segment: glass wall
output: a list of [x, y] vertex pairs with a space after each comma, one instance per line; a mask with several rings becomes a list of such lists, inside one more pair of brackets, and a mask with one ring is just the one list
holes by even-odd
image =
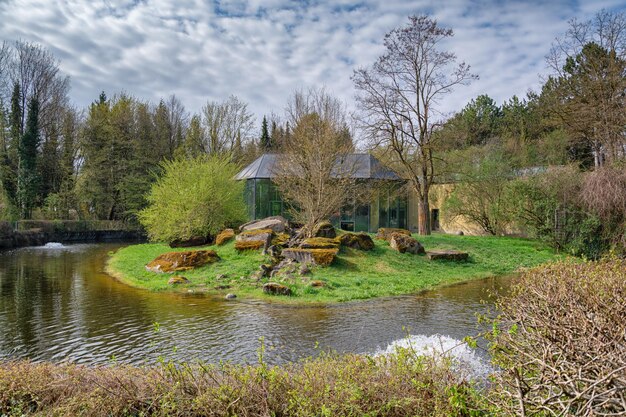
[[[379, 227], [388, 227], [407, 228], [407, 197], [405, 192], [400, 194], [392, 189], [379, 192], [378, 197], [373, 200], [371, 204], [363, 204], [359, 205], [349, 204], [343, 207], [341, 212], [331, 218], [332, 223], [337, 227], [347, 231], [355, 231], [376, 232]], [[248, 214], [251, 219], [259, 219], [271, 216], [281, 215], [288, 218], [288, 208], [281, 196], [279, 191], [269, 179], [251, 179], [246, 181], [245, 194], [244, 198], [248, 208]]]

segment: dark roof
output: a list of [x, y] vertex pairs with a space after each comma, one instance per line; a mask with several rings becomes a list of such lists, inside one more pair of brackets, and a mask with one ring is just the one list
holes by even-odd
[[[362, 179], [400, 180], [403, 180], [394, 171], [382, 165], [380, 161], [370, 154], [351, 154], [347, 155], [348, 164], [354, 162], [356, 170], [353, 178]], [[239, 180], [252, 179], [269, 179], [274, 177], [274, 167], [279, 156], [278, 154], [264, 154], [242, 170], [236, 175], [235, 179]]]

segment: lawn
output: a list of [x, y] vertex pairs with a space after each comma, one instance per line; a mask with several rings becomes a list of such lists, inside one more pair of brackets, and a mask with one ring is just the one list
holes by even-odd
[[[259, 251], [238, 253], [231, 242], [223, 246], [209, 246], [200, 249], [214, 249], [221, 258], [219, 262], [179, 274], [187, 278], [190, 283], [174, 287], [167, 284], [170, 274], [159, 274], [146, 271], [144, 266], [158, 255], [170, 251], [187, 249], [171, 249], [165, 244], [142, 244], [125, 247], [112, 254], [107, 264], [107, 272], [128, 285], [154, 291], [190, 291], [221, 295], [234, 292], [238, 297], [301, 303], [312, 302], [336, 302], [415, 293], [419, 291], [453, 283], [492, 276], [509, 274], [557, 259], [559, 256], [542, 243], [532, 240], [506, 237], [464, 236], [434, 234], [430, 236], [415, 236], [427, 250], [444, 249], [454, 249], [468, 252], [470, 256], [469, 262], [429, 261], [426, 256], [399, 253], [391, 249], [387, 242], [375, 239], [376, 246], [372, 251], [366, 252], [343, 248], [332, 266], [312, 268], [311, 273], [303, 277], [298, 276], [283, 283], [292, 289], [292, 297], [264, 295], [260, 286], [270, 279], [265, 277], [258, 283], [249, 276], [258, 269], [260, 264], [270, 260]], [[311, 287], [311, 280], [324, 281], [324, 287]]]

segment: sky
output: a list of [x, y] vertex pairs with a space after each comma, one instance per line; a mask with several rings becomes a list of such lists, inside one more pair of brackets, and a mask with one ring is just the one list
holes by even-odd
[[140, 99], [158, 103], [160, 98], [175, 94], [191, 112], [198, 112], [207, 101], [222, 101], [232, 94], [247, 102], [258, 123], [264, 114], [283, 114], [288, 100], [296, 89], [323, 87], [344, 101], [349, 109], [353, 109], [355, 92], [350, 77], [354, 69], [372, 64], [383, 52], [383, 36], [392, 29], [406, 24], [410, 14], [429, 14], [442, 26], [453, 28], [455, 36], [443, 46], [469, 65], [480, 78], [469, 86], [461, 86], [439, 103], [445, 115], [458, 111], [470, 100], [480, 94], [488, 94], [500, 104], [514, 95], [525, 96], [529, 89], [538, 89], [547, 70], [545, 57], [555, 37], [564, 34], [571, 18], [588, 19], [603, 8], [612, 11], [626, 11], [625, 0], [547, 0], [533, 1], [479, 0], [404, 1], [400, 0], [308, 0], [304, 1], [270, 0], [0, 0], [0, 40], [25, 40], [39, 43], [49, 49], [60, 61], [61, 70], [72, 79], [70, 96], [75, 105], [83, 107], [96, 100], [102, 90], [110, 96], [123, 91]]

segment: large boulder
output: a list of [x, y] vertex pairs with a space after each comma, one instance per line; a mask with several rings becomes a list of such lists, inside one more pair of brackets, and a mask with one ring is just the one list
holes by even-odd
[[284, 285], [277, 283], [271, 282], [267, 282], [269, 283], [264, 284], [262, 288], [263, 292], [267, 294], [276, 295], [282, 295], [289, 296], [293, 293], [290, 288]]
[[333, 262], [338, 252], [338, 249], [313, 249], [291, 248], [282, 250], [282, 256], [286, 259], [291, 259], [300, 263], [323, 266], [328, 266]]
[[151, 272], [164, 273], [189, 270], [194, 268], [203, 266], [217, 261], [220, 259], [216, 252], [212, 250], [200, 250], [198, 251], [170, 252], [160, 255], [152, 261], [146, 265], [146, 269]]
[[288, 221], [284, 217], [280, 216], [274, 216], [266, 218], [252, 221], [240, 226], [240, 232], [266, 229], [270, 229], [275, 233], [283, 233], [287, 229]]
[[170, 248], [181, 248], [203, 246], [212, 244], [213, 240], [212, 236], [194, 236], [189, 239], [183, 240], [177, 239], [169, 243]]
[[431, 251], [427, 252], [427, 256], [429, 260], [437, 260], [458, 261], [467, 261], [469, 256], [468, 252], [464, 252], [453, 250], [442, 250], [438, 251]]
[[331, 222], [327, 221], [321, 221], [315, 225], [312, 231], [312, 236], [317, 237], [324, 238], [328, 238], [332, 239], [336, 237], [336, 231], [334, 227]]
[[396, 233], [391, 235], [390, 242], [390, 246], [394, 249], [401, 253], [421, 254], [425, 253], [424, 247], [415, 239], [413, 237], [398, 233]]
[[234, 230], [229, 228], [230, 229], [225, 229], [218, 234], [216, 238], [215, 243], [220, 246], [223, 245], [234, 238], [235, 234]]
[[340, 244], [338, 240], [329, 238], [321, 237], [316, 237], [312, 238], [308, 238], [304, 240], [300, 243], [299, 247], [305, 249], [334, 249], [338, 248]]
[[348, 247], [354, 249], [368, 251], [374, 248], [374, 243], [372, 239], [368, 234], [364, 233], [344, 233], [338, 238], [342, 246]]
[[274, 233], [271, 229], [258, 229], [254, 230], [248, 230], [242, 232], [235, 237], [236, 241], [235, 248], [240, 251], [245, 250], [256, 250], [262, 248], [268, 248], [271, 244]]
[[408, 236], [411, 236], [411, 232], [409, 230], [396, 228], [379, 228], [377, 233], [376, 236], [377, 239], [381, 239], [383, 240], [390, 241], [391, 238], [393, 234], [400, 234]]

